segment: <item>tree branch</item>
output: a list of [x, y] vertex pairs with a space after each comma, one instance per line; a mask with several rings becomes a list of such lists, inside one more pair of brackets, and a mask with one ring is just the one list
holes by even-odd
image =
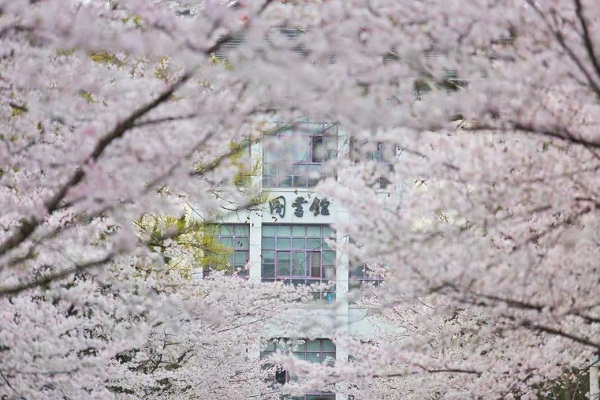
[[538, 14], [550, 32], [552, 34], [569, 57], [576, 65], [579, 70], [585, 77], [588, 83], [592, 88], [596, 95], [600, 98], [600, 87], [590, 74], [583, 64], [583, 63], [579, 58], [567, 44], [561, 31], [552, 27], [543, 13], [539, 8], [538, 4], [533, 0], [527, 0], [527, 4]]
[[[575, 136], [564, 127], [557, 126], [544, 128], [521, 122], [512, 121], [508, 121], [510, 126], [514, 130], [541, 136], [545, 136], [584, 146], [584, 147], [594, 149], [600, 149], [600, 142], [594, 142]], [[509, 130], [497, 126], [476, 124], [478, 125], [470, 127], [464, 127], [463, 129], [467, 131], [504, 131]]]
[[583, 14], [583, 8], [580, 0], [574, 0], [575, 4], [576, 13], [581, 26], [583, 32], [582, 37], [583, 42], [588, 54], [588, 56], [594, 67], [597, 76], [600, 77], [600, 66], [597, 57], [595, 53], [594, 47], [589, 34], [588, 25]]
[[600, 343], [595, 343], [588, 339], [565, 332], [561, 331], [561, 330], [541, 325], [532, 323], [527, 321], [520, 323], [523, 327], [528, 329], [542, 332], [566, 338], [578, 343], [600, 350]]
[[114, 253], [109, 253], [103, 258], [77, 265], [71, 268], [50, 274], [44, 276], [38, 279], [35, 279], [27, 283], [22, 283], [10, 286], [0, 287], [0, 298], [18, 294], [24, 291], [44, 285], [48, 284], [54, 281], [75, 273], [82, 272], [88, 269], [102, 265], [109, 261], [114, 257]]
[[[70, 178], [59, 189], [56, 194], [45, 203], [47, 214], [51, 214], [59, 209], [60, 202], [66, 197], [69, 190], [81, 182], [86, 175], [84, 167], [88, 163], [97, 161], [109, 145], [117, 139], [122, 137], [127, 131], [134, 127], [135, 122], [141, 117], [145, 115], [169, 99], [176, 90], [189, 80], [191, 76], [189, 73], [185, 73], [172, 85], [155, 99], [139, 109], [135, 111], [127, 118], [121, 122], [108, 134], [97, 143], [93, 151], [84, 161]], [[15, 233], [8, 237], [0, 246], [0, 256], [5, 254], [28, 239], [35, 230], [44, 220], [42, 217], [34, 216], [21, 222], [20, 226]]]

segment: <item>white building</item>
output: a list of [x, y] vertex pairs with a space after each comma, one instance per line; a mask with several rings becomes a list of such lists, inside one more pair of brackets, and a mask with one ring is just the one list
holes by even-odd
[[[256, 282], [282, 281], [291, 284], [307, 285], [321, 283], [330, 285], [330, 289], [314, 292], [313, 303], [300, 305], [290, 311], [289, 319], [297, 321], [297, 330], [291, 331], [272, 324], [265, 329], [265, 339], [300, 339], [305, 341], [293, 349], [295, 355], [306, 360], [321, 363], [336, 360], [347, 360], [349, 355], [343, 345], [336, 342], [336, 338], [352, 335], [367, 339], [376, 332], [368, 316], [369, 311], [352, 305], [348, 300], [348, 288], [367, 282], [377, 285], [381, 280], [369, 273], [363, 265], [350, 269], [347, 257], [334, 249], [333, 242], [343, 243], [349, 239], [342, 233], [334, 230], [335, 222], [348, 221], [350, 215], [334, 201], [315, 191], [314, 187], [322, 176], [330, 175], [327, 161], [348, 156], [348, 139], [335, 123], [300, 122], [277, 124], [272, 135], [265, 136], [261, 142], [251, 145], [251, 161], [260, 165], [262, 173], [253, 177], [255, 185], [268, 195], [268, 201], [256, 209], [230, 213], [218, 221], [217, 235], [220, 243], [232, 249], [229, 262], [234, 270]], [[314, 400], [321, 399], [346, 399], [343, 395], [331, 393], [312, 393], [294, 399]], [[274, 341], [261, 351], [265, 357], [285, 344]], [[274, 382], [283, 383], [291, 378], [283, 371], [272, 378]]]

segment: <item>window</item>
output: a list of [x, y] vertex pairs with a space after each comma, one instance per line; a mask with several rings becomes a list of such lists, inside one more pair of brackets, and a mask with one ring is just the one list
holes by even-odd
[[324, 164], [335, 157], [337, 153], [337, 124], [325, 123], [313, 123], [304, 122], [280, 125], [275, 133], [266, 137], [263, 143], [263, 187], [314, 187], [325, 173]]
[[366, 289], [380, 286], [384, 281], [384, 277], [385, 269], [380, 263], [361, 263], [349, 268], [349, 290], [358, 289]]
[[[283, 339], [269, 341], [261, 353], [261, 359], [267, 359], [273, 354], [278, 352], [281, 353], [293, 354], [295, 358], [317, 364], [331, 365], [335, 362], [336, 352], [335, 344], [331, 340], [325, 339], [294, 341]], [[263, 364], [265, 368], [273, 370], [273, 374], [267, 377], [267, 381], [274, 385], [282, 385], [290, 381], [295, 379], [288, 371], [276, 368], [273, 364]], [[330, 392], [315, 392], [293, 397], [289, 400], [335, 400], [335, 394]]]
[[350, 156], [353, 161], [358, 162], [367, 161], [370, 168], [369, 170], [373, 177], [373, 181], [369, 182], [369, 186], [379, 189], [385, 189], [390, 183], [389, 176], [394, 170], [394, 163], [398, 155], [398, 147], [390, 143], [374, 143], [366, 141], [358, 141], [354, 138], [350, 138]]
[[380, 176], [377, 179], [376, 185], [380, 189], [384, 189], [390, 184], [390, 180], [385, 176], [390, 174], [393, 170], [393, 166], [392, 161], [395, 156], [394, 152], [395, 146], [383, 144], [384, 143], [377, 143], [376, 148], [374, 151], [367, 152], [367, 159], [377, 162]]
[[207, 246], [208, 248], [213, 247], [216, 254], [207, 254], [208, 265], [204, 271], [204, 277], [208, 276], [210, 270], [224, 270], [227, 274], [231, 274], [235, 273], [239, 276], [248, 278], [248, 272], [245, 267], [249, 257], [249, 239], [250, 229], [248, 224], [223, 224], [221, 225], [214, 225], [211, 233], [216, 240], [216, 246]]
[[[335, 281], [335, 251], [329, 247], [325, 241], [326, 238], [334, 239], [334, 230], [327, 226], [315, 225], [263, 225], [262, 236], [262, 267], [261, 274], [263, 282], [282, 280], [293, 285], [304, 284], [326, 283], [330, 280]], [[329, 291], [314, 293], [315, 299], [321, 299], [330, 302], [334, 300], [334, 290], [332, 287]]]

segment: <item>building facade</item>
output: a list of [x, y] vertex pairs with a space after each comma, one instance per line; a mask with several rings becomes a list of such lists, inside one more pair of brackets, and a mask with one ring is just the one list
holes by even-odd
[[[264, 336], [267, 343], [265, 348], [257, 349], [257, 356], [264, 358], [277, 351], [290, 351], [298, 358], [321, 364], [348, 360], [349, 354], [343, 344], [335, 339], [350, 335], [366, 339], [375, 334], [375, 328], [368, 316], [369, 310], [353, 306], [348, 298], [349, 289], [362, 283], [378, 284], [381, 280], [367, 271], [364, 265], [350, 268], [348, 258], [335, 247], [350, 240], [344, 233], [334, 230], [338, 222], [348, 222], [350, 215], [336, 201], [319, 193], [314, 188], [322, 177], [335, 177], [335, 172], [331, 165], [337, 159], [349, 156], [349, 140], [335, 123], [299, 122], [276, 124], [275, 128], [259, 142], [252, 144], [250, 150], [251, 163], [260, 166], [261, 173], [253, 176], [254, 186], [258, 186], [265, 195], [266, 201], [254, 209], [229, 213], [220, 219], [215, 234], [222, 245], [231, 249], [229, 259], [230, 271], [255, 282], [282, 282], [295, 285], [321, 284], [326, 287], [313, 292], [313, 301], [287, 311], [290, 315], [278, 317], [297, 321], [297, 329], [284, 328], [274, 324], [266, 325]], [[314, 392], [293, 399], [314, 400], [344, 400], [346, 396], [332, 392]], [[292, 378], [284, 371], [278, 371], [270, 380], [275, 384], [284, 384]]]

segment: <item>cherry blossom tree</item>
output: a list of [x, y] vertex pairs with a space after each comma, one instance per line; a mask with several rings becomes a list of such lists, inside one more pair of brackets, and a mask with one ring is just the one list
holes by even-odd
[[[85, 2], [7, 2], [0, 3], [2, 129], [0, 158], [3, 213], [0, 219], [0, 300], [1, 306], [0, 343], [0, 393], [11, 398], [105, 398], [111, 395], [126, 398], [177, 396], [231, 398], [243, 394], [267, 397], [257, 360], [240, 350], [259, 340], [256, 326], [285, 303], [302, 299], [302, 295], [278, 284], [256, 287], [235, 277], [209, 280], [193, 284], [181, 276], [202, 267], [175, 239], [184, 233], [174, 229], [161, 236], [161, 252], [133, 224], [143, 215], [184, 215], [182, 206], [192, 197], [200, 214], [220, 208], [215, 191], [241, 207], [256, 200], [239, 191], [236, 175], [241, 171], [237, 144], [246, 138], [257, 104], [246, 94], [247, 84], [213, 56], [229, 36], [249, 29], [238, 14], [224, 18], [221, 5], [209, 5], [191, 19], [178, 15], [180, 9], [172, 4]], [[165, 258], [178, 257], [181, 264], [175, 271]], [[262, 7], [251, 12], [260, 15]]]
[[[574, 369], [585, 369], [592, 354], [599, 352], [598, 257], [598, 187], [597, 83], [600, 78], [597, 67], [598, 15], [593, 3], [581, 1], [535, 2], [500, 2], [475, 1], [439, 6], [435, 1], [396, 5], [373, 2], [361, 13], [368, 21], [362, 38], [369, 44], [395, 50], [388, 62], [364, 71], [365, 93], [358, 101], [372, 105], [364, 115], [373, 116], [370, 129], [364, 118], [356, 140], [371, 140], [392, 148], [384, 166], [394, 172], [385, 176], [401, 192], [399, 196], [374, 196], [370, 202], [354, 194], [370, 191], [382, 170], [382, 163], [361, 163], [350, 167], [347, 186], [334, 188], [330, 193], [344, 200], [354, 218], [343, 229], [363, 242], [363, 249], [354, 249], [359, 257], [388, 265], [388, 282], [377, 292], [377, 305], [385, 310], [381, 314], [409, 330], [404, 340], [394, 338], [374, 351], [384, 361], [380, 371], [374, 370], [370, 375], [404, 376], [410, 381], [425, 379], [429, 384], [418, 385], [415, 397], [499, 398], [545, 396], [545, 384], [566, 378]], [[390, 355], [396, 354], [398, 371], [389, 371]], [[363, 148], [363, 158], [374, 150]], [[378, 98], [387, 100], [376, 109]], [[416, 89], [416, 100], [407, 94]]]
[[[224, 305], [260, 298], [245, 293], [237, 280], [219, 282], [233, 298], [215, 301], [213, 291], [172, 282], [160, 272], [165, 262], [141, 241], [133, 223], [142, 215], [179, 215], [182, 203], [192, 199], [203, 214], [219, 208], [223, 197], [242, 207], [249, 201], [234, 182], [238, 167], [231, 144], [259, 137], [265, 121], [304, 117], [337, 122], [350, 137], [335, 165], [338, 179], [324, 179], [316, 189], [345, 205], [353, 219], [335, 226], [362, 246], [345, 246], [349, 256], [385, 265], [386, 282], [365, 303], [385, 322], [405, 331], [383, 330], [377, 343], [355, 344], [354, 363], [316, 371], [312, 384], [335, 384], [393, 399], [395, 389], [419, 398], [527, 398], [543, 392], [545, 383], [560, 379], [600, 350], [600, 310], [598, 300], [598, 100], [600, 95], [599, 14], [592, 1], [469, 0], [460, 2], [370, 0], [253, 2], [39, 1], [0, 1], [0, 199], [0, 298], [3, 322], [0, 328], [0, 390], [14, 397], [76, 398], [121, 391], [122, 396], [181, 393], [188, 387], [186, 371], [172, 366], [188, 360], [197, 372], [212, 352], [224, 368], [205, 373], [251, 380], [258, 371], [244, 372], [245, 358], [210, 349], [251, 343], [254, 333], [235, 340], [219, 331], [236, 325], [236, 312], [217, 323], [210, 304]], [[176, 325], [187, 319], [200, 322], [179, 330], [183, 344], [169, 345]], [[235, 396], [235, 385], [222, 392], [193, 392], [198, 396]], [[238, 397], [262, 392], [258, 379], [255, 387]], [[198, 377], [194, 390], [209, 390]], [[268, 311], [261, 306], [254, 311], [258, 319]], [[192, 347], [200, 335], [207, 347]], [[140, 276], [140, 270], [152, 270], [151, 279]], [[282, 28], [294, 29], [294, 35], [281, 35]], [[192, 315], [173, 322], [185, 310]]]

